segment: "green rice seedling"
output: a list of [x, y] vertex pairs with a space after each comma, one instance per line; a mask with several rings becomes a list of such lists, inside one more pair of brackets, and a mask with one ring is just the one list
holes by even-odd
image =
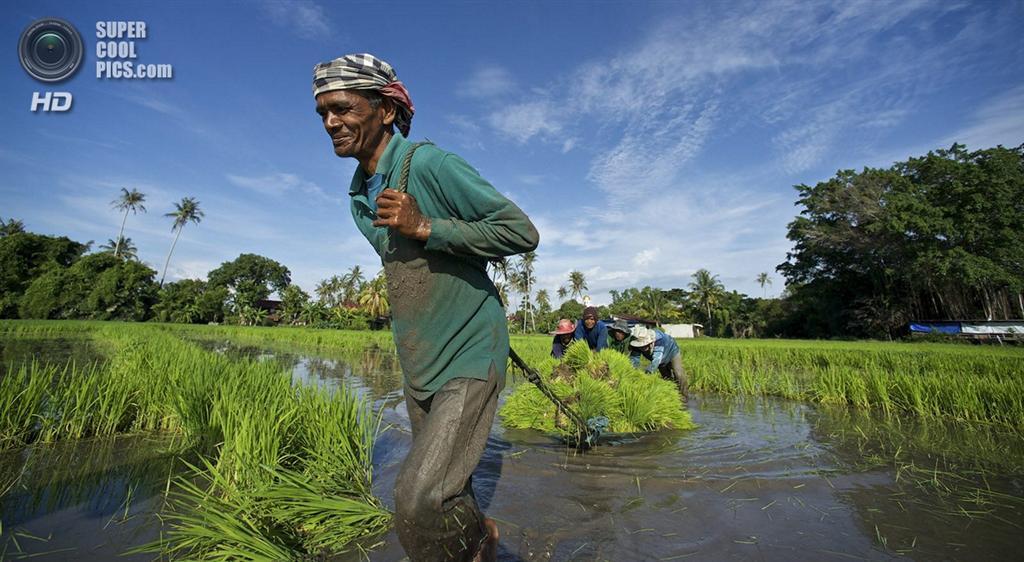
[[500, 411], [503, 423], [506, 427], [514, 429], [535, 429], [545, 432], [555, 432], [555, 408], [551, 401], [536, 387], [530, 384], [520, 384], [507, 398]]
[[653, 431], [664, 428], [689, 429], [696, 427], [687, 411], [683, 409], [681, 398], [674, 382], [663, 379], [657, 375], [638, 372], [634, 375], [625, 377], [620, 383], [618, 390], [620, 401], [621, 418], [612, 418], [611, 429], [615, 432]]
[[[629, 358], [609, 349], [593, 354], [584, 342], [578, 340], [568, 348], [561, 364], [555, 366], [552, 374], [541, 374], [552, 391], [585, 419], [601, 416], [609, 417], [611, 431], [651, 431], [666, 428], [686, 428], [693, 427], [689, 414], [685, 412], [675, 383], [654, 375], [647, 375], [633, 368]], [[574, 429], [549, 400], [538, 390], [531, 385], [521, 384], [510, 394], [500, 412], [505, 426], [512, 428], [531, 428], [543, 431], [566, 433]]]
[[593, 359], [593, 354], [585, 340], [576, 340], [565, 349], [562, 359], [562, 363], [575, 372], [586, 369]]
[[52, 381], [58, 376], [60, 371], [55, 366], [45, 366], [34, 361], [24, 364], [0, 378], [0, 451], [30, 443], [34, 440], [47, 393]]

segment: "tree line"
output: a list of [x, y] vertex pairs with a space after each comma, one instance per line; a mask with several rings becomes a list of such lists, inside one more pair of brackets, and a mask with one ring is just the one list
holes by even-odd
[[[956, 143], [950, 149], [933, 151], [883, 169], [841, 170], [834, 177], [813, 186], [796, 185], [801, 212], [787, 227], [793, 248], [777, 269], [786, 281], [780, 298], [765, 298], [765, 287], [774, 283], [768, 271], [753, 277], [762, 290], [761, 298], [726, 289], [718, 276], [703, 268], [695, 272], [686, 288], [633, 287], [610, 291], [611, 303], [600, 308], [601, 316], [635, 315], [660, 323], [701, 323], [707, 334], [724, 337], [894, 337], [912, 319], [1024, 319], [1024, 146], [971, 151]], [[145, 194], [125, 188], [111, 205], [121, 213], [119, 234], [90, 254], [91, 243], [27, 232], [20, 221], [0, 219], [0, 318], [81, 318], [186, 322], [282, 323], [358, 329], [379, 323], [389, 312], [386, 285], [382, 272], [369, 279], [359, 266], [319, 282], [312, 296], [291, 282], [289, 268], [267, 257], [247, 253], [209, 272], [206, 280], [163, 281], [184, 225], [201, 222], [203, 213], [194, 197], [183, 198], [170, 213], [174, 237], [158, 283], [155, 270], [138, 261], [135, 245], [124, 234], [128, 215], [144, 211]], [[550, 331], [560, 318], [580, 318], [588, 286], [584, 272], [572, 270], [553, 296], [545, 289], [536, 290], [536, 253], [490, 262], [488, 269], [503, 302], [509, 307], [510, 330], [528, 333]], [[270, 308], [265, 301], [276, 292], [281, 305]]]

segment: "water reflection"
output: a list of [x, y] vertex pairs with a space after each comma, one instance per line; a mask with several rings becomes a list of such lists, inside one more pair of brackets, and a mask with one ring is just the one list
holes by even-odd
[[[586, 454], [577, 454], [556, 440], [533, 431], [505, 430], [496, 419], [483, 459], [472, 479], [479, 503], [500, 522], [502, 560], [662, 560], [722, 558], [782, 560], [805, 559], [889, 559], [896, 555], [925, 558], [1007, 558], [1015, 555], [1024, 514], [1021, 509], [1024, 444], [1018, 436], [987, 428], [906, 421], [844, 408], [827, 408], [776, 399], [703, 396], [689, 402], [698, 430], [622, 436]], [[159, 509], [160, 486], [175, 469], [172, 459], [157, 451], [173, 449], [146, 441], [115, 440], [32, 448], [0, 456], [0, 492], [16, 478], [15, 488], [0, 499], [6, 540], [15, 528], [55, 537], [36, 551], [63, 546], [78, 548], [74, 558], [111, 558], [116, 547], [141, 543], [154, 532], [129, 516]], [[238, 346], [221, 342], [202, 344], [220, 353], [278, 363], [298, 381], [331, 387], [347, 385], [370, 400], [392, 428], [381, 436], [374, 450], [375, 492], [391, 507], [393, 482], [410, 443], [408, 418], [401, 392], [401, 374], [394, 354], [376, 349], [308, 354], [287, 350]], [[367, 541], [366, 546], [384, 542], [369, 553], [370, 560], [397, 561], [405, 556], [392, 532]], [[118, 523], [128, 488], [134, 489], [127, 521]], [[932, 483], [927, 483], [921, 468], [933, 469]], [[358, 560], [355, 552], [339, 559]]]
[[[6, 490], [0, 502], [0, 516], [3, 522], [3, 533], [0, 537], [0, 551], [13, 558], [23, 555], [42, 556], [48, 553], [55, 559], [113, 559], [131, 547], [155, 539], [159, 530], [150, 514], [159, 509], [168, 477], [180, 469], [172, 440], [162, 437], [133, 436], [95, 439], [49, 444], [37, 444], [19, 450], [0, 453], [0, 491]], [[139, 556], [134, 559], [145, 560], [152, 556]]]
[[79, 338], [16, 338], [8, 339], [0, 338], [0, 377], [9, 370], [20, 366], [27, 362], [35, 361], [49, 365], [64, 366], [70, 361], [79, 365], [83, 365], [102, 360], [102, 356], [86, 337]]

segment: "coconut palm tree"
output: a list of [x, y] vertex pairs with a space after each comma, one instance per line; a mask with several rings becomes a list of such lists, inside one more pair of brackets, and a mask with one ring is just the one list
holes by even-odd
[[718, 279], [718, 275], [713, 275], [707, 270], [703, 268], [694, 273], [693, 280], [689, 285], [693, 298], [705, 309], [709, 326], [710, 324], [712, 307], [716, 306], [725, 293], [724, 286]]
[[582, 298], [585, 292], [588, 288], [583, 272], [576, 270], [572, 270], [569, 275], [569, 294], [574, 298]]
[[21, 233], [25, 232], [24, 224], [22, 220], [17, 220], [12, 218], [6, 221], [0, 217], [0, 237]]
[[761, 286], [763, 293], [763, 298], [766, 296], [765, 285], [772, 285], [772, 280], [767, 272], [763, 272], [758, 274], [756, 278], [756, 282]]
[[377, 318], [387, 315], [389, 309], [389, 305], [387, 293], [386, 279], [382, 270], [374, 279], [364, 284], [358, 298], [359, 303], [372, 318]]
[[362, 287], [365, 282], [365, 278], [359, 265], [355, 265], [342, 278], [342, 302], [354, 302], [355, 298], [359, 293]]
[[[122, 187], [120, 197], [110, 203], [116, 209], [124, 211], [122, 222], [117, 240], [118, 243], [123, 240], [123, 233], [126, 221], [129, 211], [134, 215], [139, 211], [146, 212], [144, 205], [145, 195], [134, 188], [130, 191]], [[120, 248], [119, 244], [114, 247], [114, 257], [120, 256]]]
[[559, 299], [563, 300], [568, 297], [569, 293], [569, 290], [564, 286], [560, 286], [557, 290], [556, 294]]
[[102, 251], [109, 252], [113, 252], [115, 257], [122, 257], [126, 260], [133, 260], [137, 259], [137, 250], [130, 237], [126, 238], [122, 236], [116, 241], [110, 238], [106, 243], [99, 246]]
[[501, 257], [489, 261], [488, 266], [491, 270], [491, 275], [493, 283], [498, 283], [500, 280], [509, 281], [510, 265], [507, 257]]
[[167, 257], [161, 278], [160, 285], [162, 287], [167, 271], [170, 259], [179, 237], [184, 226], [190, 221], [199, 224], [204, 216], [204, 212], [200, 210], [198, 201], [191, 197], [185, 197], [179, 203], [175, 203], [176, 210], [163, 216], [174, 217], [172, 230], [176, 232], [171, 248]]
[[521, 306], [523, 310], [523, 331], [526, 332], [527, 315], [529, 315], [535, 332], [535, 320], [531, 301], [532, 293], [532, 287], [536, 282], [536, 278], [534, 274], [534, 264], [536, 260], [536, 253], [532, 251], [520, 255], [514, 270], [511, 281], [515, 289], [523, 295]]

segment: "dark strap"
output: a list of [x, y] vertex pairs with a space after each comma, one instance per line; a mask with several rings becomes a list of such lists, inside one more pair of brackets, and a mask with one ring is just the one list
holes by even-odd
[[423, 141], [412, 144], [405, 155], [400, 173], [399, 183], [397, 189], [400, 192], [406, 192], [407, 190], [412, 158], [416, 150], [421, 146], [434, 143], [427, 141]]

